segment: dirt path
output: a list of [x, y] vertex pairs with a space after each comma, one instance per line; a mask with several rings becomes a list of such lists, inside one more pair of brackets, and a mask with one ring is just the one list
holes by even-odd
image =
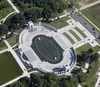
[[100, 3], [100, 0], [99, 0], [97, 1], [96, 1], [92, 3], [84, 5], [79, 9], [77, 10], [82, 10], [92, 6], [97, 4]]

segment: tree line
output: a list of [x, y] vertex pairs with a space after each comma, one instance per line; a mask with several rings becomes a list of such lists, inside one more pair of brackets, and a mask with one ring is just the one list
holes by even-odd
[[30, 78], [25, 77], [20, 79], [20, 80], [11, 85], [7, 86], [8, 87], [77, 87], [78, 81], [77, 83], [77, 79], [68, 77], [69, 76], [62, 77], [58, 77], [53, 73], [46, 73], [48, 74], [41, 75], [35, 74], [31, 74]]
[[65, 3], [61, 0], [13, 0], [13, 3], [20, 9], [20, 13], [15, 15], [14, 15], [6, 20], [6, 22], [1, 25], [0, 26], [0, 38], [3, 34], [4, 35], [9, 31], [21, 28], [23, 28], [25, 23], [28, 23], [26, 22], [30, 21], [36, 22], [42, 19], [42, 21], [50, 22], [50, 18], [56, 17], [54, 16], [58, 13], [61, 13], [66, 7], [67, 4]]

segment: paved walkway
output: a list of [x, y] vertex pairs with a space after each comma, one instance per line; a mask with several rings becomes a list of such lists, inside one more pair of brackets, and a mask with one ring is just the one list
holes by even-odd
[[68, 31], [65, 32], [77, 43], [79, 41], [72, 35], [74, 34], [72, 34]]
[[[12, 6], [15, 11], [14, 11], [10, 13], [4, 18], [0, 20], [0, 25], [1, 23], [2, 21], [4, 23], [9, 16], [17, 12], [17, 13], [21, 13], [20, 12], [16, 7], [11, 1], [12, 0], [7, 0], [10, 5]], [[5, 2], [5, 4], [6, 4], [6, 3]]]
[[12, 0], [7, 0], [8, 2], [14, 9], [17, 13], [21, 13], [20, 12], [16, 7], [11, 1]]
[[25, 77], [25, 75], [22, 75], [18, 77], [2, 85], [0, 87], [6, 87], [8, 85], [13, 83], [17, 81], [21, 78]]
[[12, 55], [13, 55], [15, 59], [23, 71], [24, 73], [23, 74], [27, 76], [28, 77], [29, 77], [29, 73], [28, 73], [26, 68], [23, 64], [21, 60], [19, 58], [15, 52], [11, 47], [7, 41], [8, 40], [4, 40], [4, 41]]
[[[69, 11], [71, 16], [76, 20], [80, 22], [83, 27], [84, 25], [85, 29], [86, 29], [90, 32], [91, 32], [92, 35], [96, 38], [98, 38], [100, 35], [100, 33], [96, 31], [95, 27], [92, 26], [88, 21], [87, 23], [87, 20], [82, 16], [84, 15], [80, 16], [81, 15], [77, 12], [76, 12], [72, 9], [68, 9], [68, 11]], [[95, 30], [92, 29], [94, 28]], [[97, 28], [97, 27], [96, 26], [96, 28]], [[98, 30], [99, 30], [99, 29], [98, 28]], [[94, 34], [94, 32], [95, 32], [95, 33]]]
[[85, 5], [84, 5], [79, 9], [77, 10], [82, 10], [90, 7], [99, 3], [100, 3], [100, 0], [96, 1], [92, 3]]
[[79, 83], [77, 87], [82, 87]]
[[0, 54], [5, 52], [9, 50], [7, 49], [0, 51]]
[[72, 31], [76, 33], [82, 41], [84, 38], [76, 29], [72, 29]]
[[0, 20], [1, 21], [4, 23], [9, 16], [17, 12], [15, 11], [13, 12], [12, 12], [9, 14], [4, 18]]
[[[98, 76], [97, 83], [96, 81], [95, 87], [100, 87], [99, 82], [100, 84], [100, 72], [98, 72]], [[100, 56], [100, 51], [98, 52], [99, 54]]]

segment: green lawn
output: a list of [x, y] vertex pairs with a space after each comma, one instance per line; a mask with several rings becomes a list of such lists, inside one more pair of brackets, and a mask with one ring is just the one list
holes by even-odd
[[59, 29], [68, 25], [68, 23], [66, 21], [70, 18], [67, 16], [62, 18], [61, 18], [52, 22], [46, 24], [48, 24], [52, 26], [56, 28], [54, 29]]
[[69, 39], [69, 40], [73, 45], [75, 43], [73, 39], [66, 33], [63, 33], [64, 36]]
[[88, 37], [77, 27], [74, 28], [85, 38]]
[[77, 54], [80, 55], [82, 51], [88, 51], [89, 48], [93, 48], [94, 52], [96, 52], [100, 51], [100, 46], [97, 46], [93, 47], [88, 43], [76, 49]]
[[27, 70], [29, 71], [27, 72], [31, 72], [36, 70], [32, 68], [31, 68]]
[[15, 60], [10, 52], [6, 52], [2, 54], [0, 54], [0, 84], [3, 84], [21, 75], [22, 74], [22, 70], [21, 69]]
[[78, 41], [82, 40], [80, 38], [74, 31], [70, 30], [69, 31]]
[[[14, 10], [9, 3], [5, 0], [1, 0], [0, 2], [0, 6], [2, 6], [2, 9], [0, 9], [0, 19], [4, 18], [5, 17], [10, 13], [14, 11]], [[6, 4], [6, 5], [5, 6], [5, 4]]]
[[93, 62], [92, 61], [91, 66], [92, 67], [89, 73], [88, 75], [87, 73], [87, 78], [85, 82], [88, 86], [89, 85], [91, 84], [91, 86], [89, 87], [94, 87], [96, 83], [97, 77], [98, 79], [97, 73], [99, 69], [99, 61], [95, 61], [97, 62]]
[[18, 35], [17, 34], [13, 34], [13, 36], [7, 39], [7, 40], [11, 46], [15, 45], [17, 43]]
[[100, 3], [98, 4], [97, 4], [91, 7], [84, 10], [82, 10], [82, 13], [91, 20], [94, 24], [100, 28]]
[[[85, 82], [86, 85], [89, 85], [86, 87], [94, 87], [94, 86], [96, 83], [97, 77], [97, 73], [99, 69], [100, 63], [99, 65], [99, 61], [94, 62], [96, 61], [92, 62], [91, 62], [90, 66], [91, 64], [91, 69], [89, 73], [87, 74], [87, 78]], [[93, 47], [89, 44], [88, 43], [76, 49], [76, 53], [79, 55], [80, 55], [82, 51], [88, 51], [89, 48], [93, 48], [94, 52], [96, 52], [100, 51], [100, 46], [97, 46]], [[81, 66], [84, 67], [84, 64]], [[83, 85], [83, 84], [82, 83], [82, 85]]]
[[0, 51], [1, 51], [5, 49], [7, 49], [7, 47], [4, 42], [0, 42]]

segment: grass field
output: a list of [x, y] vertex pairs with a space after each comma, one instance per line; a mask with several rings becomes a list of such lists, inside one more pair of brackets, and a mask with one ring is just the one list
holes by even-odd
[[[92, 62], [91, 62], [90, 66], [91, 64], [91, 69], [89, 73], [87, 75], [87, 79], [85, 80], [85, 84], [89, 86], [87, 87], [94, 87], [96, 83], [97, 77], [97, 73], [99, 69], [100, 66], [99, 61], [94, 62], [96, 61], [94, 61]], [[76, 53], [79, 55], [80, 55], [82, 51], [88, 51], [89, 48], [91, 48], [95, 51], [93, 52], [96, 52], [100, 51], [100, 46], [97, 46], [93, 47], [89, 44], [86, 44], [76, 49]], [[84, 67], [84, 65], [81, 66]]]
[[75, 28], [85, 39], [87, 37], [79, 28], [75, 27]]
[[98, 79], [97, 73], [99, 69], [99, 64], [100, 66], [99, 61], [95, 61], [97, 62], [93, 62], [92, 61], [91, 66], [92, 67], [89, 73], [88, 75], [87, 73], [87, 78], [85, 82], [88, 86], [89, 85], [91, 84], [91, 86], [89, 87], [94, 87], [96, 83], [97, 77]]
[[7, 47], [4, 42], [0, 42], [0, 51], [1, 51], [5, 49], [7, 49]]
[[82, 51], [88, 51], [89, 48], [91, 48], [95, 51], [93, 52], [97, 52], [100, 51], [100, 46], [97, 46], [93, 47], [88, 43], [76, 49], [76, 53], [79, 55], [80, 55]]
[[61, 61], [62, 59], [62, 54], [63, 50], [62, 49], [53, 39], [54, 38], [49, 38], [45, 36], [41, 35], [38, 36], [37, 35], [34, 39], [33, 37], [33, 41], [31, 42], [33, 42], [31, 46], [33, 49], [37, 54], [42, 61], [47, 61], [51, 63], [57, 63]]
[[82, 40], [80, 38], [74, 31], [70, 30], [69, 31], [78, 41]]
[[59, 29], [68, 25], [68, 23], [66, 21], [70, 18], [67, 16], [62, 18], [52, 21], [54, 22], [46, 23], [48, 24], [54, 27], [56, 28], [54, 29]]
[[4, 52], [6, 53], [0, 54], [0, 84], [3, 84], [21, 75], [22, 74], [22, 70], [21, 69], [13, 57], [10, 52]]
[[9, 3], [5, 0], [1, 0], [0, 3], [1, 8], [0, 11], [0, 19], [1, 19], [5, 17], [10, 13], [14, 11], [14, 10]]
[[7, 39], [8, 43], [12, 46], [16, 44], [17, 43], [18, 35], [17, 34], [13, 34], [13, 36]]
[[100, 28], [100, 3], [98, 4], [97, 4], [91, 7], [84, 10], [82, 10], [82, 13], [91, 20], [94, 24]]
[[73, 39], [66, 33], [63, 33], [64, 36], [69, 39], [69, 40], [73, 45], [75, 43]]

